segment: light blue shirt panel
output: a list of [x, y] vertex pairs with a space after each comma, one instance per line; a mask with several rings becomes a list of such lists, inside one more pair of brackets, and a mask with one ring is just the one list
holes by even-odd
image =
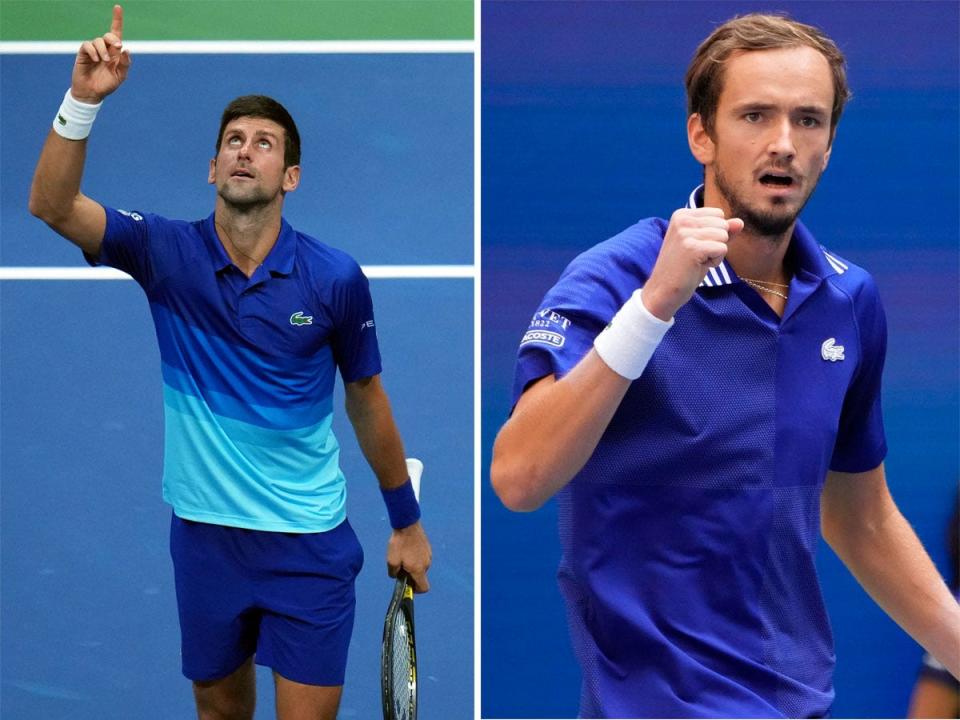
[[323, 532], [334, 528], [345, 519], [346, 488], [343, 475], [339, 468], [339, 445], [331, 429], [332, 412], [312, 427], [289, 430], [273, 430], [214, 414], [202, 399], [181, 392], [165, 384], [164, 391], [166, 436], [163, 485], [164, 499], [172, 505], [179, 517], [196, 521], [268, 531], [293, 532]]

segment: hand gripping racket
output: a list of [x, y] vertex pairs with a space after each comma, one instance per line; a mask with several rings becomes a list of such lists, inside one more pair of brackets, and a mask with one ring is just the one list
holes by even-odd
[[[384, 626], [381, 655], [381, 685], [384, 720], [416, 720], [418, 695], [416, 654], [414, 624], [413, 590], [409, 585], [407, 573], [401, 570], [397, 577], [392, 596], [387, 611]], [[424, 464], [418, 459], [409, 458], [405, 461], [415, 494], [419, 501], [420, 481]]]

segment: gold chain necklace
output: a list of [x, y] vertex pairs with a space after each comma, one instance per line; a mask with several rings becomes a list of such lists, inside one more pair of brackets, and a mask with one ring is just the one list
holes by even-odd
[[784, 284], [765, 281], [761, 281], [740, 276], [742, 280], [755, 289], [764, 292], [775, 295], [784, 299], [788, 299], [788, 295], [785, 293], [775, 289], [775, 287], [784, 288], [789, 288], [789, 284]]

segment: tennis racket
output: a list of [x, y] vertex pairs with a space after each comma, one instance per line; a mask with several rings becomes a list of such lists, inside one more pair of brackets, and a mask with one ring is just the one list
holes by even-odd
[[[381, 656], [381, 685], [384, 720], [416, 720], [418, 696], [416, 648], [415, 644], [413, 591], [409, 584], [407, 573], [401, 570], [397, 578], [385, 618]], [[407, 469], [418, 501], [423, 464], [419, 459], [407, 458]]]

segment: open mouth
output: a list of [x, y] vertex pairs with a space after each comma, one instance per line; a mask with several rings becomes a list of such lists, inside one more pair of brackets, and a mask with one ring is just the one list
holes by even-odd
[[252, 174], [244, 170], [237, 170], [232, 173], [231, 177], [238, 177], [253, 178]]
[[765, 186], [776, 187], [791, 187], [794, 183], [793, 178], [787, 175], [765, 174], [759, 178], [759, 182]]

